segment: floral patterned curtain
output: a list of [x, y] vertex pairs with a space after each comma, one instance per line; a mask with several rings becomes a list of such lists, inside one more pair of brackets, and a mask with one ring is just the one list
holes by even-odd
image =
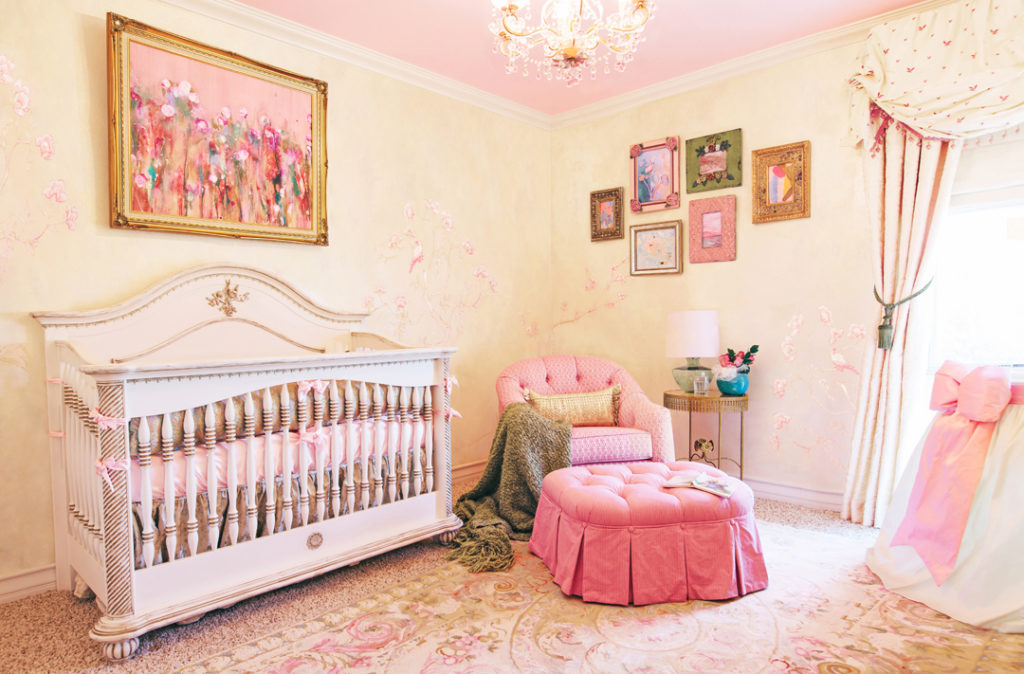
[[[874, 278], [877, 289], [884, 302], [894, 302], [922, 288], [931, 278], [929, 245], [945, 211], [964, 138], [992, 132], [1024, 121], [1024, 0], [970, 0], [950, 3], [933, 10], [879, 25], [869, 34], [857, 72], [850, 79], [852, 87], [850, 135], [863, 152], [870, 221], [875, 234]], [[908, 437], [905, 411], [925, 402], [908, 387], [924, 377], [927, 330], [908, 303], [896, 310], [892, 349], [868, 348], [853, 440], [851, 463], [844, 492], [843, 517], [877, 527], [882, 522], [896, 482], [917, 438]]]

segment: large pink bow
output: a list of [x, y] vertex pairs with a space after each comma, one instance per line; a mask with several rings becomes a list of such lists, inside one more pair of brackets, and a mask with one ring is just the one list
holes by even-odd
[[111, 417], [106, 416], [100, 413], [97, 408], [93, 408], [90, 412], [90, 417], [96, 422], [99, 429], [104, 430], [125, 426], [127, 423], [127, 419], [123, 418]]
[[916, 550], [937, 584], [941, 585], [954, 570], [976, 489], [980, 480], [995, 424], [1010, 400], [1010, 386], [1006, 371], [996, 367], [980, 367], [968, 372], [965, 365], [947, 362], [937, 371], [930, 407], [941, 412], [926, 436], [914, 483], [904, 517], [892, 539], [891, 545], [909, 544]]
[[324, 391], [328, 384], [325, 381], [317, 379], [318, 380], [305, 380], [298, 382], [297, 389], [298, 397], [301, 398], [308, 394], [311, 389], [316, 391], [317, 396], [322, 396]]
[[97, 460], [95, 464], [95, 470], [97, 474], [103, 478], [109, 488], [113, 491], [114, 489], [110, 474], [113, 471], [120, 471], [125, 472], [129, 470], [129, 463], [125, 460], [116, 460], [111, 458], [107, 458], [102, 460]]

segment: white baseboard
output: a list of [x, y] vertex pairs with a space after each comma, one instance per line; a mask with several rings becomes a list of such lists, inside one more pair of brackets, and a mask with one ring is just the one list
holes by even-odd
[[488, 459], [484, 459], [471, 462], [452, 467], [452, 477], [453, 483], [458, 483], [472, 481], [477, 481], [482, 475]]
[[824, 491], [748, 478], [743, 480], [752, 489], [756, 497], [796, 504], [812, 508], [836, 511], [842, 511], [842, 493], [838, 492]]
[[23, 571], [4, 577], [0, 577], [0, 604], [13, 601], [42, 592], [56, 589], [56, 574], [55, 567], [53, 564]]

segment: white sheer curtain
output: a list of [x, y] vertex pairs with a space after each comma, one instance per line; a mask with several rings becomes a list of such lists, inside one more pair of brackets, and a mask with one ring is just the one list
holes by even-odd
[[[957, 2], [878, 26], [869, 35], [858, 70], [852, 78], [851, 136], [862, 148], [871, 227], [875, 233], [874, 283], [884, 301], [894, 302], [923, 287], [931, 277], [930, 260], [934, 232], [949, 201], [950, 192], [964, 138], [1005, 128], [1024, 120], [1024, 39], [1024, 0]], [[881, 523], [913, 441], [903, 421], [910, 406], [924, 404], [924, 398], [913, 390], [927, 364], [927, 326], [916, 321], [912, 302], [898, 309], [893, 323], [893, 349], [868, 348], [855, 428], [851, 461], [844, 494], [843, 517], [870, 525]]]

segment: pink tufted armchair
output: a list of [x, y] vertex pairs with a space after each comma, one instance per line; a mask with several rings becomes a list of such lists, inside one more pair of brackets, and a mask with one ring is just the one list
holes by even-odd
[[670, 413], [667, 409], [650, 401], [630, 374], [614, 362], [593, 356], [555, 355], [518, 361], [504, 369], [497, 378], [496, 386], [500, 413], [510, 402], [524, 402], [523, 388], [544, 395], [599, 391], [615, 384], [621, 387], [618, 426], [577, 426], [572, 429], [570, 452], [572, 465], [608, 462], [628, 462], [649, 460], [667, 462], [675, 460]]

